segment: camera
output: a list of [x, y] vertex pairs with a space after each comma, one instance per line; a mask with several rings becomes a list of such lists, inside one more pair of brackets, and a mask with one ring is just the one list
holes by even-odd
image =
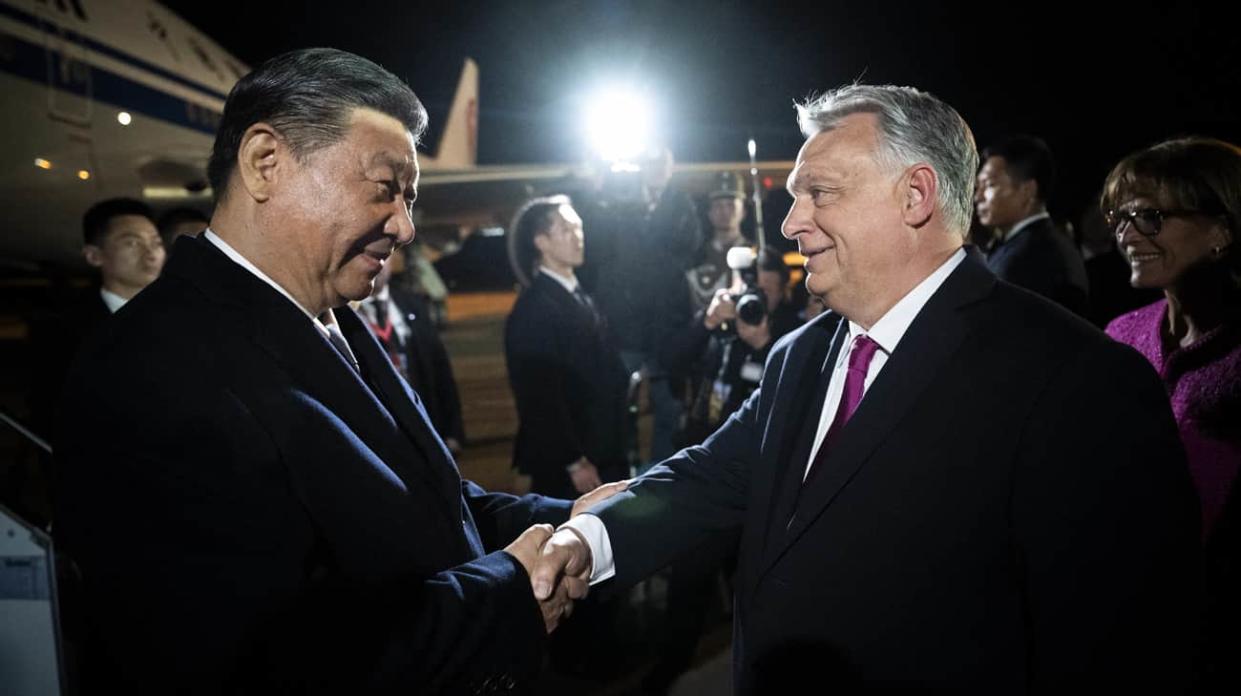
[[756, 326], [762, 323], [767, 314], [767, 298], [757, 281], [757, 256], [752, 248], [747, 246], [740, 246], [729, 249], [726, 258], [728, 267], [739, 274], [744, 287], [736, 300], [736, 310], [738, 320], [752, 326]]

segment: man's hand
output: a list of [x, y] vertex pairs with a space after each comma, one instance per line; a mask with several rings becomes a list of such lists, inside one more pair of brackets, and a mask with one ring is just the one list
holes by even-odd
[[602, 482], [599, 477], [597, 468], [583, 455], [576, 461], [569, 465], [567, 469], [575, 489], [580, 494], [587, 494], [600, 486]]
[[578, 498], [572, 506], [571, 517], [575, 517], [588, 509], [622, 491], [626, 490], [629, 484], [628, 480], [621, 481], [605, 484]]
[[704, 326], [710, 330], [716, 330], [722, 323], [736, 319], [736, 308], [735, 299], [728, 289], [722, 289], [716, 291], [704, 317]]
[[554, 597], [553, 593], [559, 591], [558, 584], [563, 585], [566, 593], [575, 599], [585, 596], [592, 567], [592, 559], [590, 549], [584, 539], [575, 531], [570, 528], [563, 528], [552, 535], [540, 552], [535, 569], [531, 576], [535, 597], [541, 601]]
[[558, 627], [560, 621], [570, 616], [573, 608], [573, 601], [584, 598], [588, 592], [588, 580], [576, 577], [565, 576], [548, 599], [539, 601], [539, 606], [545, 625], [546, 632], [550, 634]]
[[540, 524], [532, 526], [523, 532], [520, 536], [507, 546], [504, 550], [515, 557], [524, 568], [528, 575], [532, 575], [541, 549], [545, 542], [553, 535], [554, 529], [550, 524]]
[[766, 314], [758, 325], [750, 325], [743, 321], [739, 321], [735, 324], [738, 337], [740, 338], [755, 351], [761, 350], [767, 346], [771, 341], [771, 337], [768, 322], [768, 318]]
[[[545, 597], [538, 597], [540, 611], [544, 621], [546, 630], [549, 634], [557, 627], [560, 621], [571, 614], [573, 600], [585, 597], [588, 590], [588, 579], [576, 577], [565, 577], [553, 591], [549, 591]], [[553, 528], [545, 523], [530, 527], [505, 549], [520, 562], [532, 579], [537, 566], [539, 554], [546, 541], [553, 535]]]

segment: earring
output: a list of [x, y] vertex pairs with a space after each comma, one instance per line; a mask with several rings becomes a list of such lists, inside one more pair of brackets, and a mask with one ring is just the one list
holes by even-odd
[[1214, 246], [1211, 250], [1214, 256], [1219, 257], [1223, 255], [1224, 248], [1220, 246]]

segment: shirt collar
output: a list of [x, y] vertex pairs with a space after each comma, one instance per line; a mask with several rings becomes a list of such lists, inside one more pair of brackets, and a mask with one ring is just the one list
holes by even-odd
[[1020, 221], [1010, 229], [1003, 239], [1006, 242], [1012, 239], [1020, 232], [1034, 223], [1046, 219], [1050, 219], [1048, 211], [1044, 211], [1028, 217]]
[[102, 299], [110, 313], [115, 313], [123, 306], [127, 303], [127, 299], [102, 287], [100, 287], [100, 294]]
[[334, 325], [335, 319], [331, 309], [324, 312], [322, 320], [314, 315], [297, 301], [287, 290], [273, 280], [216, 234], [208, 227], [201, 235], [218, 248], [230, 259], [273, 288], [286, 298], [313, 322], [317, 330], [325, 337], [329, 335], [325, 321]]
[[575, 293], [579, 283], [574, 275], [563, 276], [540, 264], [538, 270], [556, 281], [562, 286], [571, 294]]
[[[891, 355], [920, 311], [948, 277], [967, 256], [963, 248], [957, 250], [952, 256], [904, 296], [891, 308], [867, 331], [853, 321], [849, 322], [849, 346], [858, 335], [866, 335], [878, 344], [879, 348], [887, 355]], [[849, 350], [840, 350], [839, 362], [847, 359]]]

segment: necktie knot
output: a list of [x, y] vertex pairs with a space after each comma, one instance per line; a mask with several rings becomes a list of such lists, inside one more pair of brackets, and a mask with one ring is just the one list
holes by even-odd
[[864, 334], [860, 334], [854, 339], [848, 362], [848, 370], [860, 372], [865, 375], [874, 356], [879, 347], [877, 343]]
[[823, 467], [822, 462], [826, 457], [833, 439], [850, 419], [858, 408], [864, 394], [866, 377], [871, 363], [880, 345], [865, 335], [859, 334], [853, 341], [850, 351], [840, 400], [833, 420], [806, 474], [806, 478]]

